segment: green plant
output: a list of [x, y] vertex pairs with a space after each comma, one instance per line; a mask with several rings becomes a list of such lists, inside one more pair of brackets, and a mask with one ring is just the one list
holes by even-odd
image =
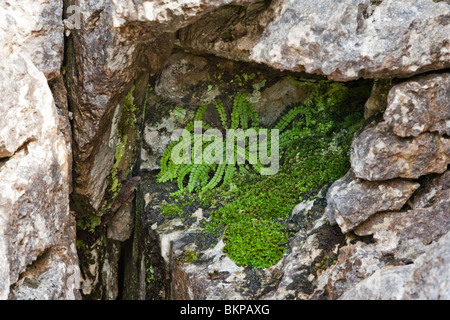
[[282, 227], [272, 220], [247, 218], [231, 224], [225, 230], [224, 239], [226, 243], [223, 251], [229, 255], [232, 260], [236, 261], [239, 266], [245, 266], [249, 265], [260, 268], [268, 267], [276, 263], [283, 255], [285, 251], [284, 247], [287, 242], [288, 238], [284, 232]]
[[[363, 120], [361, 107], [370, 93], [370, 86], [357, 86], [332, 83], [328, 81], [310, 82], [303, 82], [293, 79], [303, 85], [311, 86], [313, 94], [310, 100], [290, 107], [273, 128], [280, 130], [280, 144], [281, 167], [276, 175], [261, 176], [257, 169], [242, 165], [237, 167], [210, 166], [205, 174], [208, 179], [205, 185], [215, 179], [211, 184], [213, 188], [203, 188], [201, 179], [196, 178], [203, 205], [215, 208], [203, 231], [219, 236], [223, 234], [225, 243], [224, 251], [239, 265], [263, 268], [273, 265], [283, 256], [289, 235], [282, 226], [296, 205], [307, 197], [311, 197], [324, 186], [342, 177], [349, 169], [349, 150], [353, 135], [362, 124]], [[223, 128], [259, 128], [257, 115], [250, 112], [244, 113], [248, 101], [246, 95], [236, 95], [230, 119], [219, 101], [214, 103]], [[179, 179], [188, 177], [188, 186], [193, 168], [184, 167], [185, 173], [180, 165], [176, 174], [165, 176]], [[167, 168], [175, 165], [166, 159], [161, 164]], [[201, 108], [197, 112], [197, 119], [201, 119], [205, 109]], [[189, 187], [179, 188], [188, 191]], [[219, 185], [220, 181], [227, 182]]]
[[[181, 143], [186, 142], [187, 136], [181, 136], [179, 140], [173, 142], [168, 146], [163, 155], [160, 162], [161, 170], [157, 178], [157, 182], [163, 182], [176, 180], [179, 188], [181, 192], [185, 191], [192, 192], [196, 190], [202, 192], [215, 188], [222, 181], [224, 185], [230, 182], [236, 170], [235, 162], [227, 163], [226, 159], [227, 151], [227, 145], [222, 143], [222, 150], [213, 149], [209, 152], [205, 152], [206, 148], [211, 148], [217, 137], [213, 140], [209, 141], [202, 139], [202, 143], [199, 150], [194, 149], [199, 147], [195, 144], [196, 134], [203, 134], [204, 132], [198, 133], [194, 132], [194, 124], [199, 121], [202, 125], [202, 130], [211, 129], [211, 126], [204, 121], [203, 116], [208, 106], [207, 104], [198, 108], [193, 121], [187, 124], [185, 128], [190, 134], [187, 144], [192, 152], [186, 163], [178, 164], [174, 162], [172, 158], [174, 147]], [[240, 128], [244, 130], [252, 128], [257, 132], [259, 125], [259, 118], [251, 103], [247, 101], [247, 94], [236, 94], [230, 118], [228, 118], [226, 111], [223, 105], [220, 101], [215, 101], [213, 104], [218, 114], [222, 128], [222, 132], [228, 129], [236, 130]], [[234, 158], [241, 156], [248, 162], [251, 156], [248, 150], [235, 145], [233, 150], [234, 154]], [[257, 162], [252, 164], [253, 167], [258, 173], [261, 168], [261, 163]], [[195, 154], [201, 154], [203, 158], [201, 163], [196, 163]], [[214, 161], [216, 158], [216, 152], [223, 156], [217, 161]], [[180, 150], [180, 157], [183, 157], [185, 150]], [[187, 185], [185, 186], [185, 178], [187, 178]]]

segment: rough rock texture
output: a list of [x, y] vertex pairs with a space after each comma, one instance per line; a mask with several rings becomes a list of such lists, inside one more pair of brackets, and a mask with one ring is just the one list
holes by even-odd
[[[355, 139], [352, 147], [351, 162], [356, 178], [350, 173], [331, 187], [328, 194], [327, 218], [331, 222], [336, 221], [343, 232], [347, 232], [347, 245], [339, 249], [338, 263], [324, 272], [320, 277], [312, 298], [351, 299], [447, 299], [449, 292], [448, 243], [450, 226], [450, 177], [448, 169], [449, 147], [446, 125], [448, 114], [447, 73], [417, 77], [393, 86], [386, 97], [387, 109], [383, 116], [384, 122], [371, 121]], [[376, 195], [370, 188], [360, 186], [385, 186], [401, 182], [403, 188], [410, 187], [396, 203], [390, 201], [388, 188]], [[399, 177], [416, 180], [398, 180]], [[346, 219], [345, 213], [352, 219]]]
[[384, 115], [385, 122], [392, 127], [395, 134], [401, 137], [417, 136], [425, 132], [439, 132], [440, 135], [450, 135], [450, 74], [446, 73], [442, 74], [434, 74], [423, 77], [417, 78], [411, 81], [407, 81], [392, 88], [388, 98], [388, 106]]
[[349, 244], [339, 249], [337, 264], [324, 271], [317, 279], [317, 286], [310, 298], [313, 299], [337, 299], [348, 290], [354, 287], [357, 283], [370, 276], [387, 264], [382, 259], [382, 255], [377, 249], [376, 245], [366, 243], [359, 241], [354, 244]]
[[418, 178], [425, 175], [433, 173], [443, 173], [450, 162], [450, 139], [431, 133], [426, 132], [412, 139], [402, 138], [394, 134], [391, 127], [383, 122], [367, 127], [359, 136], [355, 138], [352, 145], [351, 162], [352, 168], [357, 178], [372, 181], [379, 181], [397, 178]]
[[200, 20], [180, 30], [178, 34], [179, 40], [175, 45], [179, 45], [184, 50], [197, 54], [213, 54], [216, 56], [239, 61], [249, 61], [250, 52], [260, 37], [264, 29], [271, 20], [273, 16], [273, 11], [268, 1], [257, 1], [248, 7], [236, 6], [226, 6], [204, 15]]
[[140, 0], [136, 1], [128, 0], [111, 0], [113, 8], [113, 24], [115, 28], [122, 28], [129, 25], [138, 24], [143, 28], [164, 30], [166, 32], [173, 32], [198, 20], [201, 16], [225, 5], [248, 5], [256, 1], [254, 0], [216, 0], [212, 1], [204, 0], [184, 0], [174, 1], [162, 0], [150, 1]]
[[426, 177], [426, 179], [423, 183], [422, 187], [414, 196], [408, 204], [414, 209], [421, 208], [427, 208], [431, 206], [437, 202], [445, 200], [448, 195], [448, 190], [450, 190], [450, 171], [446, 171], [443, 175], [432, 176]]
[[[59, 120], [54, 100], [46, 79], [28, 58], [18, 53], [5, 55], [2, 50], [0, 60], [0, 71], [3, 76], [0, 82], [0, 89], [3, 93], [0, 99], [1, 114], [21, 116], [24, 121], [14, 121], [14, 117], [9, 121], [0, 123], [2, 141], [12, 141], [0, 158], [0, 242], [0, 265], [1, 273], [0, 298], [7, 298], [9, 293], [12, 297], [28, 299], [53, 297], [63, 299], [74, 299], [78, 297], [79, 275], [75, 245], [74, 221], [69, 212], [70, 152], [59, 126]], [[33, 264], [35, 260], [45, 271], [36, 275]], [[55, 284], [50, 286], [46, 279], [55, 279]], [[31, 287], [29, 281], [35, 282]], [[16, 143], [10, 139], [17, 139]]]
[[450, 229], [450, 190], [447, 190], [445, 197], [442, 201], [437, 201], [434, 205], [427, 208], [377, 214], [369, 219], [354, 230], [356, 234], [362, 236], [373, 235], [373, 239], [377, 241], [381, 246], [383, 254], [394, 254], [397, 258], [413, 260], [417, 257], [418, 253], [422, 253], [426, 246], [432, 242], [437, 240]]
[[345, 81], [360, 78], [380, 78], [405, 77], [427, 71], [449, 67], [450, 55], [450, 44], [448, 36], [450, 32], [450, 22], [448, 18], [450, 7], [448, 2], [437, 2], [430, 0], [409, 0], [405, 1], [385, 0], [380, 3], [367, 0], [348, 0], [331, 3], [327, 0], [309, 1], [287, 0], [289, 1], [274, 1], [274, 21], [269, 24], [258, 42], [251, 51], [251, 60], [264, 63], [277, 69], [323, 74], [334, 80]]
[[19, 52], [31, 59], [38, 69], [44, 73], [48, 80], [53, 79], [60, 75], [63, 60], [64, 42], [64, 27], [62, 19], [63, 11], [63, 0], [41, 0], [35, 1], [19, 0], [7, 1], [0, 3], [0, 29], [7, 33], [7, 37], [6, 42], [13, 52]]
[[170, 36], [166, 41], [157, 38], [153, 41], [154, 49], [162, 54], [154, 54], [160, 59], [153, 59], [149, 56], [155, 51], [149, 50], [147, 56], [150, 60], [138, 60], [139, 52], [142, 48], [142, 44], [135, 41], [130, 41], [124, 38], [112, 28], [109, 1], [71, 1], [70, 3], [79, 4], [82, 12], [81, 30], [72, 30], [72, 40], [68, 55], [68, 65], [67, 82], [69, 90], [69, 100], [73, 111], [74, 149], [74, 196], [84, 207], [85, 213], [94, 212], [100, 209], [108, 183], [107, 179], [113, 165], [116, 148], [118, 142], [117, 133], [117, 126], [121, 115], [123, 99], [131, 88], [132, 82], [140, 67], [139, 61], [154, 73], [158, 69], [165, 52], [170, 52], [171, 48]]
[[450, 262], [450, 253], [448, 249], [450, 245], [450, 233], [447, 233], [425, 253], [418, 258], [413, 264], [395, 267], [391, 266], [378, 270], [371, 276], [359, 283], [340, 297], [343, 301], [352, 299], [357, 300], [418, 300], [448, 300], [450, 297], [450, 270], [448, 266]]
[[363, 222], [376, 213], [389, 210], [400, 210], [418, 187], [420, 187], [419, 183], [401, 180], [392, 180], [384, 182], [372, 182], [355, 179], [351, 170], [344, 178], [334, 183], [330, 188], [328, 192], [327, 199], [328, 205], [326, 213], [329, 221], [335, 220], [345, 234], [346, 233], [362, 222]]

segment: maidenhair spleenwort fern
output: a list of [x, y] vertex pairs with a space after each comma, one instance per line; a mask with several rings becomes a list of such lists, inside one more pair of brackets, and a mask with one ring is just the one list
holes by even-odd
[[[233, 142], [233, 150], [222, 140], [222, 150], [212, 149], [212, 153], [204, 152], [207, 147], [214, 142], [202, 139], [201, 150], [197, 150], [202, 156], [202, 163], [196, 163], [194, 158], [196, 145], [194, 127], [195, 121], [201, 122], [202, 130], [207, 130], [212, 128], [203, 120], [203, 116], [209, 105], [204, 105], [198, 108], [193, 121], [187, 124], [185, 128], [190, 134], [190, 153], [187, 163], [176, 164], [172, 158], [174, 147], [188, 137], [184, 136], [168, 145], [161, 159], [161, 170], [157, 177], [158, 182], [177, 180], [179, 192], [187, 191], [191, 193], [194, 191], [203, 192], [214, 188], [221, 183], [226, 184], [230, 183], [236, 171], [247, 171], [245, 164], [250, 164], [253, 170], [260, 174], [263, 166], [255, 154], [259, 151], [259, 145], [249, 138], [249, 143], [243, 147]], [[235, 95], [230, 120], [222, 103], [218, 101], [211, 103], [217, 111], [222, 127], [220, 131], [235, 130], [237, 139], [248, 130], [253, 129], [257, 140], [260, 130], [259, 117], [253, 106], [247, 99], [247, 93], [240, 93]], [[307, 128], [311, 116], [315, 111], [311, 105], [307, 103], [293, 108], [281, 118], [274, 128], [280, 132], [286, 130], [280, 137], [280, 147], [291, 131], [286, 129], [298, 115], [303, 113]], [[212, 161], [216, 158], [215, 152], [221, 152], [220, 161]], [[270, 145], [271, 135], [267, 134], [267, 145]], [[233, 160], [228, 162], [227, 156], [233, 156]], [[180, 150], [180, 158], [182, 155], [183, 150]], [[241, 159], [236, 164], [235, 159]]]
[[[194, 127], [195, 121], [200, 121], [202, 125], [202, 130], [207, 130], [211, 128], [203, 119], [203, 115], [209, 105], [205, 105], [198, 108], [193, 121], [187, 124], [185, 128], [190, 134], [191, 155], [188, 163], [176, 164], [171, 158], [174, 147], [179, 143], [183, 141], [183, 137], [169, 144], [161, 159], [161, 170], [157, 177], [157, 182], [164, 182], [176, 179], [181, 192], [185, 190], [189, 192], [198, 191], [202, 192], [214, 188], [222, 182], [226, 184], [230, 182], [236, 170], [236, 164], [233, 162], [227, 162], [226, 156], [231, 152], [234, 160], [239, 156], [244, 161], [254, 160], [254, 155], [247, 150], [237, 145], [234, 146], [234, 150], [227, 150], [226, 143], [222, 142], [223, 150], [217, 150], [213, 149], [211, 154], [205, 153], [205, 148], [209, 146], [214, 141], [206, 141], [202, 140], [201, 150], [196, 150], [202, 154], [203, 158], [201, 163], [195, 163], [194, 155], [195, 139]], [[257, 133], [259, 128], [259, 119], [257, 114], [251, 103], [247, 101], [247, 93], [235, 94], [232, 112], [229, 120], [223, 104], [219, 101], [212, 102], [218, 113], [222, 128], [221, 132], [230, 129], [236, 130], [241, 129], [243, 130], [252, 129]], [[218, 163], [211, 161], [216, 155], [214, 153], [222, 151], [223, 158]], [[251, 164], [254, 170], [259, 172], [262, 166], [258, 161], [252, 161]], [[237, 138], [242, 132], [236, 135]]]

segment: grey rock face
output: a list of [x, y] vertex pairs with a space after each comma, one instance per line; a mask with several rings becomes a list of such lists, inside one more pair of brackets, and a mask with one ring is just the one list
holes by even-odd
[[412, 209], [427, 208], [431, 206], [440, 201], [444, 201], [448, 195], [448, 190], [450, 190], [450, 171], [446, 171], [444, 174], [431, 177], [427, 177], [426, 181], [423, 183], [423, 187], [416, 193], [409, 203]]
[[125, 27], [129, 24], [134, 24], [138, 23], [149, 30], [156, 27], [167, 32], [173, 32], [198, 20], [201, 16], [225, 5], [248, 5], [256, 1], [254, 0], [216, 0], [212, 1], [202, 0], [182, 0], [172, 1], [162, 0], [150, 1], [140, 0], [136, 1], [132, 0], [111, 0], [113, 11], [112, 17], [115, 28], [121, 28]]
[[74, 169], [76, 173], [74, 181], [74, 192], [77, 199], [82, 202], [88, 211], [94, 212], [100, 208], [108, 183], [107, 178], [114, 163], [115, 150], [118, 142], [117, 135], [117, 126], [121, 115], [123, 100], [130, 89], [135, 76], [158, 70], [171, 51], [173, 39], [171, 34], [162, 34], [156, 35], [147, 41], [137, 41], [114, 29], [111, 20], [111, 5], [109, 1], [70, 1], [70, 4], [79, 5], [82, 13], [81, 30], [72, 30], [72, 48], [69, 53], [67, 74], [69, 94], [69, 99], [73, 109]]
[[273, 2], [274, 9], [274, 20], [268, 25], [259, 41], [252, 49], [250, 59], [257, 62], [261, 62], [278, 69], [323, 74], [336, 81], [344, 81], [361, 78], [375, 78], [406, 77], [426, 71], [448, 67], [450, 59], [450, 43], [448, 37], [450, 30], [450, 23], [447, 17], [450, 12], [450, 7], [447, 2], [435, 2], [431, 0], [411, 0], [405, 1], [387, 0], [377, 3], [367, 0], [349, 0], [330, 3], [328, 0], [308, 1], [289, 0]]
[[391, 266], [383, 268], [377, 271], [371, 276], [357, 284], [356, 286], [343, 294], [339, 299], [346, 300], [419, 300], [448, 300], [450, 297], [450, 270], [448, 266], [450, 262], [450, 253], [448, 249], [450, 245], [450, 233], [447, 233], [425, 253], [418, 258], [413, 264], [395, 267]]
[[[23, 0], [11, 1], [7, 0], [0, 3], [0, 30], [3, 30], [7, 35], [7, 39], [0, 38], [0, 44], [9, 46], [12, 51], [21, 53], [25, 56], [29, 57], [38, 69], [43, 72], [48, 80], [54, 79], [59, 76], [63, 61], [64, 43], [64, 27], [62, 19], [63, 13], [63, 0], [45, 0], [31, 1]], [[3, 44], [3, 40], [7, 43]]]
[[273, 9], [267, 1], [258, 1], [246, 7], [238, 6], [228, 6], [222, 7], [203, 16], [202, 18], [179, 31], [179, 44], [183, 50], [197, 54], [213, 54], [216, 56], [238, 61], [249, 61], [250, 52], [262, 34], [265, 28], [271, 20], [273, 16]]
[[[64, 137], [60, 131], [58, 114], [52, 94], [43, 73], [39, 71], [29, 59], [17, 53], [6, 55], [0, 50], [0, 69], [3, 76], [0, 82], [0, 91], [4, 93], [0, 98], [0, 113], [4, 115], [14, 115], [22, 117], [23, 121], [15, 120], [13, 116], [9, 122], [0, 122], [1, 134], [1, 141], [8, 141], [0, 159], [0, 253], [0, 298], [7, 298], [10, 291], [10, 285], [16, 284], [10, 294], [31, 299], [36, 296], [51, 296], [70, 299], [76, 297], [75, 292], [79, 284], [78, 261], [76, 256], [74, 222], [69, 213], [70, 153]], [[36, 259], [60, 261], [58, 266], [49, 264], [47, 270], [52, 274], [51, 278], [58, 278], [58, 285], [39, 290], [35, 290], [27, 296], [25, 273]], [[48, 258], [42, 258], [46, 253]]]
[[414, 264], [414, 268], [411, 273], [406, 284], [403, 299], [407, 299], [450, 300], [450, 253], [449, 249], [450, 245], [450, 233], [447, 233], [430, 250], [416, 260]]
[[425, 132], [437, 132], [441, 135], [450, 135], [450, 74], [445, 73], [443, 74], [435, 74], [414, 79], [395, 86], [390, 92], [388, 106], [384, 115], [385, 122], [392, 127], [395, 134], [402, 137], [418, 136]]
[[343, 232], [345, 233], [351, 230], [356, 226], [366, 220], [371, 216], [378, 212], [390, 210], [400, 210], [413, 193], [421, 184], [408, 181], [400, 180], [394, 180], [383, 182], [371, 182], [354, 179], [353, 175], [350, 171], [350, 173], [330, 187], [327, 198], [328, 205], [326, 213], [330, 221], [335, 220]]
[[426, 245], [433, 241], [437, 241], [440, 237], [450, 230], [450, 191], [447, 190], [444, 200], [437, 202], [432, 206], [427, 208], [377, 214], [363, 223], [354, 230], [357, 235], [363, 236], [372, 235], [375, 240], [383, 244], [382, 249], [384, 253], [393, 253], [397, 258], [410, 260], [414, 259], [425, 250]]
[[352, 143], [351, 165], [356, 177], [366, 180], [373, 181], [379, 181], [397, 178], [416, 178], [433, 173], [443, 173], [450, 162], [450, 139], [434, 134], [426, 132], [413, 139], [401, 138], [394, 134], [391, 127], [387, 124], [383, 122], [366, 128]]

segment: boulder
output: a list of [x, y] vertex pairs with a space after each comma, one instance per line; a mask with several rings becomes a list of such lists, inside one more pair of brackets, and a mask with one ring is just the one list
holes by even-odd
[[251, 51], [250, 59], [270, 66], [277, 69], [322, 74], [335, 81], [346, 81], [361, 78], [382, 78], [407, 77], [427, 71], [448, 68], [450, 59], [450, 43], [447, 38], [450, 31], [450, 22], [448, 18], [450, 11], [449, 3], [444, 1], [418, 0], [397, 1], [393, 0], [376, 1], [364, 0], [350, 0], [331, 2], [327, 0], [309, 1], [287, 0], [289, 1], [273, 1], [273, 20], [266, 28], [261, 37]]
[[0, 5], [0, 30], [3, 30], [7, 35], [6, 43], [12, 51], [21, 53], [32, 61], [38, 69], [43, 72], [47, 79], [51, 80], [59, 76], [63, 61], [64, 45], [63, 0], [40, 0], [36, 1], [22, 0], [16, 1], [3, 1]]
[[415, 179], [428, 174], [435, 173], [443, 173], [450, 162], [450, 139], [437, 135], [439, 134], [426, 132], [412, 139], [398, 137], [387, 123], [382, 122], [377, 124], [372, 124], [365, 128], [363, 132], [353, 140], [351, 155], [351, 165], [355, 175], [358, 178], [370, 181], [380, 181], [398, 178], [404, 178]]
[[411, 264], [403, 266], [388, 266], [376, 271], [374, 274], [359, 283], [353, 288], [344, 293], [339, 300], [448, 300], [450, 297], [450, 271], [448, 267], [450, 260], [449, 248], [450, 242], [450, 233], [448, 233]]
[[[0, 50], [0, 71], [3, 76], [0, 82], [0, 89], [3, 93], [0, 98], [0, 111], [3, 116], [0, 122], [1, 137], [0, 176], [0, 259], [0, 278], [0, 298], [6, 299], [10, 293], [12, 298], [28, 299], [45, 298], [74, 299], [78, 297], [79, 279], [78, 260], [75, 247], [75, 222], [69, 211], [70, 169], [70, 151], [60, 127], [59, 118], [53, 97], [44, 75], [27, 57], [19, 53], [7, 54]], [[37, 264], [42, 268], [42, 274], [36, 273]], [[48, 284], [47, 279], [55, 279], [55, 285]]]
[[205, 14], [226, 5], [248, 5], [256, 1], [254, 0], [217, 0], [213, 1], [201, 0], [179, 0], [175, 1], [159, 0], [149, 2], [144, 0], [111, 0], [113, 12], [112, 18], [114, 28], [123, 28], [138, 25], [142, 28], [158, 32], [175, 32], [179, 29], [193, 23]]
[[404, 82], [395, 86], [390, 90], [388, 100], [388, 106], [383, 116], [386, 123], [392, 127], [395, 134], [401, 137], [416, 137], [425, 132], [437, 132], [441, 135], [450, 135], [450, 74], [444, 73], [442, 74], [434, 74], [416, 78]]
[[359, 179], [355, 179], [351, 170], [344, 178], [334, 183], [330, 188], [328, 192], [327, 199], [328, 204], [326, 214], [330, 222], [336, 222], [345, 234], [367, 219], [378, 212], [393, 210], [400, 210], [415, 191], [420, 187], [420, 183], [402, 180], [394, 180], [378, 182], [363, 181]]
[[398, 259], [411, 260], [415, 259], [419, 254], [423, 253], [427, 245], [437, 240], [447, 232], [450, 228], [450, 190], [447, 190], [442, 200], [437, 202], [431, 207], [415, 209], [404, 211], [380, 213], [372, 217], [357, 227], [354, 231], [357, 235], [362, 236], [374, 235], [372, 236], [379, 244], [384, 254], [392, 254]]

